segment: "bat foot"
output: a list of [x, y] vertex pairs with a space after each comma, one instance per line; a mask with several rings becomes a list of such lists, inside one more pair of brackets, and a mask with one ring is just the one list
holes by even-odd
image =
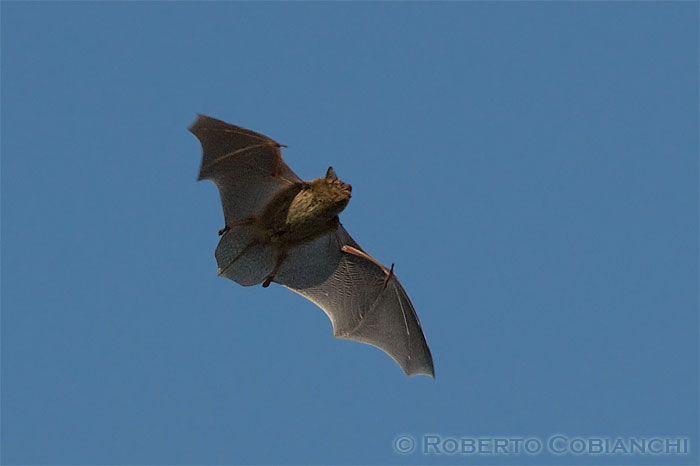
[[232, 227], [236, 227], [250, 225], [254, 223], [255, 219], [253, 218], [249, 218], [234, 222], [230, 224], [227, 223], [223, 229], [219, 230], [218, 235], [221, 236], [225, 233], [229, 231]]
[[282, 250], [279, 254], [275, 265], [272, 271], [262, 284], [263, 288], [267, 288], [274, 279], [279, 269], [287, 254], [286, 250]]

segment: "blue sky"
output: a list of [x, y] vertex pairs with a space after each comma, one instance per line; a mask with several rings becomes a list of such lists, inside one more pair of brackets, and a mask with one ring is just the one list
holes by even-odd
[[[260, 463], [697, 464], [698, 451], [698, 4], [693, 2], [349, 3], [2, 3], [2, 463], [6, 464], [215, 464]], [[201, 146], [186, 130], [198, 111], [258, 131], [288, 145], [284, 159], [305, 180], [323, 175], [330, 164], [353, 189], [353, 199], [340, 219], [363, 247], [384, 263], [392, 263], [416, 307], [435, 361], [436, 379], [405, 376], [392, 360], [373, 347], [332, 339], [330, 322], [318, 308], [280, 286], [243, 288], [217, 276], [213, 253], [223, 221], [216, 188], [209, 182], [195, 183]], [[688, 455], [477, 455], [397, 454], [392, 444], [400, 434], [421, 442], [426, 433], [448, 438], [613, 438], [688, 438]]]

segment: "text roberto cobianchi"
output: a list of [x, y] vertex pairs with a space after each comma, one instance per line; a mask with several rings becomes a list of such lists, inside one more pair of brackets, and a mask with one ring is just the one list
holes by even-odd
[[426, 455], [535, 455], [545, 453], [556, 455], [684, 455], [689, 453], [689, 438], [664, 436], [636, 437], [572, 436], [564, 434], [552, 434], [545, 439], [533, 436], [496, 436], [492, 437], [478, 436], [446, 436], [431, 433], [420, 435], [417, 442], [415, 437], [410, 435], [400, 435], [394, 438], [393, 447], [396, 452], [401, 454], [420, 453]]

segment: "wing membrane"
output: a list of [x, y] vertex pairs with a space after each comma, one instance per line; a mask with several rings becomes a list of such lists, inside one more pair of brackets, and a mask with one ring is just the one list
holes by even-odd
[[319, 237], [291, 250], [275, 277], [275, 281], [291, 289], [319, 306], [329, 317], [333, 325], [334, 337], [363, 342], [382, 349], [398, 363], [407, 375], [422, 374], [434, 376], [433, 362], [414, 308], [395, 275], [373, 259], [342, 251], [342, 246], [347, 245], [360, 249], [343, 227], [339, 225], [338, 230]]
[[302, 181], [286, 164], [281, 157], [280, 144], [264, 135], [200, 114], [197, 119], [189, 129], [200, 141], [203, 151], [202, 163], [200, 168], [199, 179], [210, 179], [216, 184], [220, 194], [226, 223], [229, 225], [255, 216], [259, 211], [273, 196], [286, 187]]
[[215, 251], [219, 275], [230, 279], [243, 286], [250, 286], [260, 284], [272, 271], [276, 262], [277, 251], [271, 244], [258, 242], [255, 237], [254, 231], [251, 226], [236, 226], [223, 235]]

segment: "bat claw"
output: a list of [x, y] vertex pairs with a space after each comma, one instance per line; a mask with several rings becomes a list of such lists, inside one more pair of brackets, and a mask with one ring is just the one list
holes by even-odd
[[272, 271], [262, 284], [263, 288], [267, 288], [274, 279], [279, 269], [287, 254], [286, 251], [282, 251], [278, 256], [276, 263]]
[[388, 270], [387, 277], [385, 278], [384, 287], [385, 287], [392, 278], [393, 276], [394, 278], [394, 263], [392, 263], [392, 264], [389, 271]]
[[218, 235], [221, 236], [225, 233], [232, 229], [232, 227], [237, 227], [241, 226], [250, 225], [254, 223], [255, 219], [253, 218], [247, 218], [242, 220], [236, 221], [232, 223], [227, 223], [223, 229], [219, 230]]

